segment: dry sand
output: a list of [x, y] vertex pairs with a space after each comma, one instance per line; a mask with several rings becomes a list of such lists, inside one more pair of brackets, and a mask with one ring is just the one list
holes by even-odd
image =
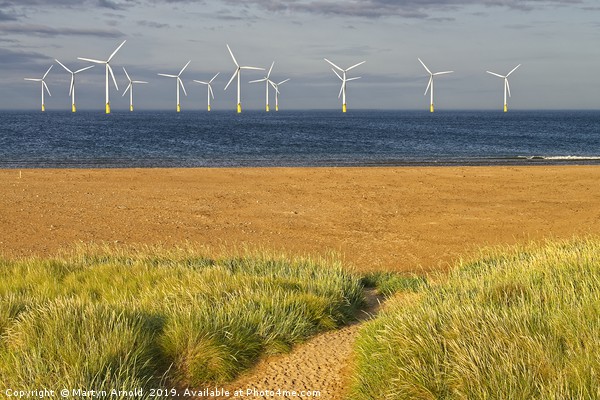
[[428, 270], [444, 268], [458, 256], [472, 254], [478, 246], [522, 242], [532, 239], [561, 238], [600, 232], [600, 166], [537, 166], [533, 167], [312, 168], [179, 169], [25, 170], [0, 170], [0, 251], [8, 255], [50, 254], [76, 242], [95, 242], [178, 245], [185, 241], [202, 243], [213, 247], [260, 246], [295, 254], [323, 254], [333, 250], [341, 253], [347, 262], [361, 269]]

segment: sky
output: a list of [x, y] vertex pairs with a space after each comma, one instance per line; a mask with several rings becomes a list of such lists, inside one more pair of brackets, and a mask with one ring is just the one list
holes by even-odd
[[[416, 57], [421, 58], [433, 72], [451, 70], [456, 72], [435, 78], [435, 109], [502, 109], [503, 79], [484, 73], [489, 70], [503, 75], [522, 64], [510, 77], [509, 109], [599, 109], [600, 105], [600, 1], [594, 0], [250, 0], [246, 1], [138, 0], [0, 0], [0, 109], [40, 109], [41, 85], [22, 78], [40, 78], [51, 65], [55, 65], [45, 79], [53, 97], [46, 96], [46, 110], [70, 110], [69, 84], [71, 75], [54, 62], [56, 58], [72, 70], [91, 65], [76, 58], [106, 59], [123, 40], [128, 40], [111, 62], [120, 91], [111, 84], [110, 94], [112, 110], [128, 110], [129, 95], [121, 96], [128, 83], [121, 67], [125, 67], [133, 79], [150, 82], [134, 86], [135, 110], [176, 109], [176, 80], [156, 73], [176, 74], [191, 59], [190, 65], [181, 76], [188, 95], [181, 98], [182, 110], [206, 110], [207, 87], [191, 81], [207, 80], [220, 71], [213, 84], [214, 95], [213, 109], [235, 110], [236, 96], [235, 82], [223, 91], [235, 68], [225, 44], [230, 46], [240, 64], [266, 68], [275, 63], [270, 79], [277, 82], [290, 78], [280, 89], [280, 109], [341, 109], [340, 82], [323, 58], [327, 58], [344, 68], [362, 61], [366, 63], [348, 72], [348, 77], [362, 77], [348, 83], [348, 109], [428, 109], [429, 96], [424, 96], [429, 76]], [[77, 109], [104, 111], [104, 66], [98, 65], [77, 75]], [[244, 109], [265, 109], [265, 85], [247, 83], [264, 77], [265, 71], [242, 71], [242, 102]], [[273, 108], [275, 94], [271, 91], [269, 100]]]

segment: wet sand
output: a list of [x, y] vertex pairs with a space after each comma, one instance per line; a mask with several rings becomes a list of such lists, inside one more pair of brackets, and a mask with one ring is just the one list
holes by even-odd
[[339, 252], [346, 262], [362, 270], [385, 269], [408, 271], [443, 269], [460, 256], [469, 256], [480, 246], [515, 243], [548, 238], [569, 238], [575, 235], [600, 234], [600, 166], [552, 166], [490, 167], [299, 168], [175, 169], [38, 169], [18, 170], [0, 170], [0, 252], [6, 255], [48, 255], [79, 242], [177, 245], [187, 241], [216, 248], [259, 247], [295, 254], [325, 254], [331, 251]]

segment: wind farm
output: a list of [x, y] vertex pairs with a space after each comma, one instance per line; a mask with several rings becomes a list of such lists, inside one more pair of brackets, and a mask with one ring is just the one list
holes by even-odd
[[[266, 112], [271, 111], [270, 92], [272, 88], [275, 92], [275, 110], [279, 112], [279, 86], [289, 81], [290, 77], [277, 83], [271, 77], [275, 64], [274, 60], [268, 69], [239, 64], [230, 46], [226, 44], [229, 55], [236, 68], [224, 87], [224, 91], [228, 89], [236, 79], [236, 113], [242, 113], [242, 92], [241, 75], [243, 70], [267, 71], [263, 78], [247, 81], [251, 84], [265, 82], [265, 99], [264, 108]], [[361, 76], [349, 76], [350, 71], [366, 63], [366, 59], [346, 68], [341, 67], [327, 58], [322, 59], [329, 64], [330, 68], [341, 83], [338, 94], [338, 99], [341, 99], [341, 113], [346, 113], [348, 109], [348, 82], [361, 79]], [[111, 63], [127, 40], [123, 40], [106, 60], [78, 57], [76, 59], [96, 64], [104, 65], [105, 69], [105, 113], [109, 115], [112, 109], [110, 99], [110, 79], [118, 91], [118, 81]], [[454, 71], [446, 71], [434, 72], [426, 65], [422, 59], [416, 57], [429, 76], [428, 83], [424, 95], [429, 94], [429, 110], [432, 114], [435, 109], [435, 83], [438, 76], [454, 73]], [[182, 75], [191, 63], [190, 59], [181, 69], [178, 74], [157, 73], [156, 75], [175, 79], [176, 89], [176, 112], [181, 112], [181, 89], [186, 97], [188, 95]], [[75, 99], [76, 75], [93, 67], [93, 64], [74, 71], [57, 59], [53, 60], [72, 75], [68, 92], [71, 97], [71, 112], [76, 112], [77, 108]], [[215, 73], [210, 80], [192, 80], [192, 82], [207, 86], [207, 100], [206, 107], [208, 111], [214, 110], [214, 89], [219, 73]], [[122, 68], [126, 81], [126, 87], [121, 97], [129, 92], [129, 111], [134, 111], [133, 98], [133, 86], [137, 84], [147, 84], [149, 80], [133, 80], [129, 75], [126, 69], [123, 65]], [[507, 74], [503, 75], [487, 70], [486, 73], [502, 78], [504, 82], [504, 112], [508, 112], [508, 98], [512, 96], [508, 77], [522, 65], [520, 63]], [[47, 74], [42, 79], [26, 78], [24, 79], [42, 82], [42, 111], [46, 110], [45, 94], [51, 95], [45, 79]], [[307, 82], [299, 82], [294, 79], [296, 91], [299, 86], [307, 86]]]
[[86, 61], [98, 64], [105, 64], [105, 113], [110, 114], [111, 110], [110, 106], [109, 91], [109, 74], [111, 76], [116, 89], [118, 90], [117, 82], [112, 69], [110, 65], [110, 62], [116, 54], [126, 42], [125, 39], [113, 52], [106, 61], [94, 59], [79, 57], [77, 58], [80, 60]]

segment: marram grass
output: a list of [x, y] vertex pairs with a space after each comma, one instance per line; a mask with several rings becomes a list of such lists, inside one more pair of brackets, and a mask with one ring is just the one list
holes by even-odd
[[337, 327], [350, 319], [363, 300], [360, 278], [344, 269], [336, 260], [292, 259], [260, 253], [248, 253], [226, 257], [208, 257], [201, 251], [190, 249], [149, 249], [90, 247], [52, 258], [0, 259], [0, 382], [8, 388], [83, 388], [93, 390], [130, 390], [134, 388], [152, 388], [163, 383], [189, 388], [228, 381], [253, 364], [263, 355], [281, 352], [319, 332]]
[[587, 239], [489, 251], [478, 260], [460, 263], [450, 276], [413, 294], [400, 296], [389, 305], [378, 318], [368, 323], [362, 330], [355, 346], [356, 358], [351, 398], [356, 400], [373, 399], [551, 399], [571, 400], [580, 399], [600, 399], [600, 239]]

